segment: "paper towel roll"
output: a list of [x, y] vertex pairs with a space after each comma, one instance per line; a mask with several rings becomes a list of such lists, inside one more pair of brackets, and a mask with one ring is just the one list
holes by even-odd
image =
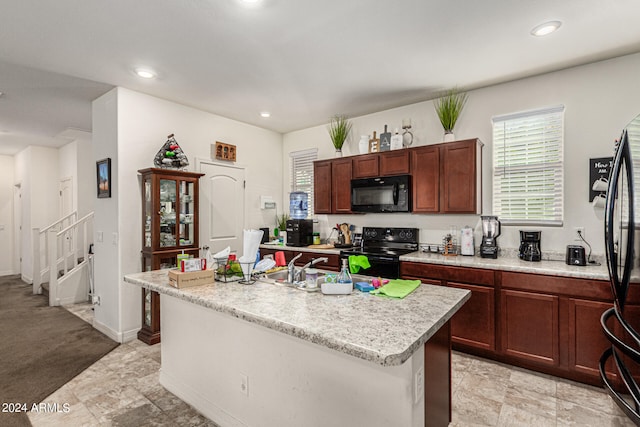
[[255, 262], [260, 243], [261, 243], [264, 232], [261, 230], [248, 229], [243, 231], [243, 254], [240, 259], [241, 263]]

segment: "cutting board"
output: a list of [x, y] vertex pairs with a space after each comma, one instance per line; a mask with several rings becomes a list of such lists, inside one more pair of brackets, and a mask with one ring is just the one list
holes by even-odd
[[306, 247], [308, 248], [315, 249], [332, 249], [335, 247], [331, 244], [318, 244], [314, 245], [310, 245]]

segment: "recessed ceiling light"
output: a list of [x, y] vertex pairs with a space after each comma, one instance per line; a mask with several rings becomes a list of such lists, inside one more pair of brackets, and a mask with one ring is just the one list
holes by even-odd
[[241, 3], [248, 4], [255, 4], [260, 2], [262, 0], [240, 0]]
[[531, 34], [535, 36], [544, 36], [554, 32], [563, 24], [559, 21], [550, 21], [541, 24], [535, 27], [531, 30]]
[[135, 71], [136, 75], [142, 78], [149, 79], [156, 77], [156, 75], [154, 72], [147, 69], [136, 69]]
[[268, 118], [272, 115], [270, 113], [265, 111], [266, 112], [262, 112], [261, 111], [260, 116], [264, 118]]

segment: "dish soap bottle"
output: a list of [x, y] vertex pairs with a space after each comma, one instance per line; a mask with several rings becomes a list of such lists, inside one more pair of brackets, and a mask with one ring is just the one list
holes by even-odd
[[349, 284], [353, 286], [353, 283], [351, 275], [349, 269], [348, 260], [349, 259], [345, 258], [342, 261], [342, 267], [340, 272], [337, 277], [337, 283], [345, 284]]

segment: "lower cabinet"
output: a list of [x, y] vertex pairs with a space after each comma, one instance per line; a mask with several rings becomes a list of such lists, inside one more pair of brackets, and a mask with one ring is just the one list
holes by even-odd
[[[457, 350], [600, 387], [599, 360], [602, 354], [610, 345], [602, 330], [600, 320], [602, 313], [613, 305], [609, 281], [593, 280], [525, 273], [439, 265], [425, 263], [401, 262], [401, 277], [422, 280], [425, 284], [455, 287], [471, 291], [471, 297], [451, 319], [452, 347]], [[625, 309], [625, 317], [635, 324], [640, 324], [640, 291], [632, 284], [631, 299]], [[606, 367], [609, 377], [616, 385], [621, 381], [611, 360]], [[628, 363], [633, 375], [640, 378], [640, 367], [633, 363]], [[614, 318], [610, 327], [618, 335], [622, 335], [621, 327]]]
[[547, 365], [560, 366], [559, 343], [559, 301], [557, 296], [510, 290], [501, 290], [501, 351], [504, 355], [517, 357], [523, 360]]
[[407, 262], [401, 262], [401, 277], [406, 278], [419, 279], [425, 284], [449, 286], [464, 289], [471, 291], [471, 297], [450, 320], [453, 348], [461, 350], [480, 350], [483, 356], [495, 352], [495, 303], [494, 274], [492, 270], [442, 266], [430, 264]]
[[495, 290], [488, 286], [475, 285], [452, 282], [447, 282], [447, 286], [470, 290], [471, 292], [471, 297], [467, 302], [454, 316], [451, 322], [452, 341], [459, 346], [470, 347], [486, 350], [491, 352], [495, 351]]
[[284, 252], [285, 258], [287, 263], [297, 255], [302, 253], [302, 256], [293, 263], [297, 266], [302, 266], [314, 259], [324, 257], [328, 258], [328, 262], [326, 263], [321, 262], [315, 265], [316, 268], [332, 271], [340, 271], [339, 258], [339, 254], [331, 254], [316, 252], [300, 251], [271, 248], [260, 248], [260, 252], [262, 257], [269, 254], [272, 255], [279, 251]]

